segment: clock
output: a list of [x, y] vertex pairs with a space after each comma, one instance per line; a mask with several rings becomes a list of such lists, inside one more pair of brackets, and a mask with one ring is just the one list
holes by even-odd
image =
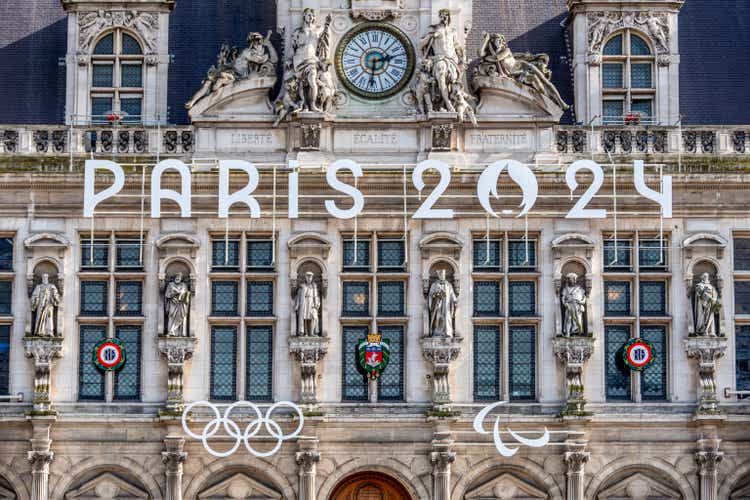
[[335, 64], [339, 78], [349, 91], [361, 97], [379, 99], [391, 96], [402, 90], [408, 83], [414, 71], [415, 63], [414, 50], [407, 36], [393, 25], [382, 23], [363, 23], [350, 30], [342, 39], [337, 48], [335, 58]]

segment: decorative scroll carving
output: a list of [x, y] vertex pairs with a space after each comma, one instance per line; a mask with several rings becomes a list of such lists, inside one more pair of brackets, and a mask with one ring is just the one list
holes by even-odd
[[603, 140], [603, 145], [605, 152], [614, 153], [615, 151], [616, 132], [607, 130], [609, 131], [604, 131]]
[[586, 362], [593, 354], [594, 346], [594, 339], [582, 337], [558, 337], [553, 340], [553, 350], [557, 358], [565, 366], [567, 389], [567, 396], [566, 407], [561, 413], [566, 416], [584, 416], [591, 414], [585, 410], [586, 401], [584, 398], [583, 369]]
[[46, 130], [35, 130], [33, 133], [33, 138], [37, 152], [46, 152], [48, 148], [49, 140], [49, 132]]
[[18, 132], [14, 130], [5, 130], [3, 134], [3, 141], [6, 152], [13, 153], [17, 151], [18, 141]]
[[648, 153], [648, 141], [649, 135], [647, 131], [637, 131], [635, 135], [636, 143], [636, 150], [641, 153]]
[[590, 55], [600, 55], [605, 41], [615, 31], [626, 28], [638, 28], [649, 34], [657, 49], [657, 54], [669, 54], [670, 30], [667, 13], [653, 12], [590, 12], [587, 17], [588, 23], [588, 42]]
[[142, 130], [137, 130], [133, 132], [133, 148], [135, 153], [144, 153], [147, 148], [148, 138], [146, 133]]
[[722, 413], [718, 405], [718, 400], [716, 392], [716, 372], [718, 360], [724, 356], [727, 348], [727, 339], [719, 337], [693, 337], [685, 340], [685, 348], [688, 358], [696, 360], [698, 365], [699, 384], [699, 401], [696, 413], [700, 415], [716, 415]]
[[318, 401], [317, 396], [317, 363], [322, 360], [327, 352], [329, 339], [326, 337], [298, 337], [289, 337], [289, 348], [290, 352], [299, 361], [301, 370], [301, 385], [300, 402], [303, 404], [316, 405]]
[[33, 358], [34, 364], [34, 387], [33, 406], [34, 412], [41, 413], [54, 413], [50, 397], [51, 379], [51, 371], [54, 359], [62, 357], [63, 339], [60, 337], [24, 337], [24, 343], [25, 355], [29, 358]]
[[119, 153], [124, 153], [128, 152], [130, 145], [130, 131], [118, 131], [118, 142], [117, 149]]
[[572, 136], [573, 153], [583, 153], [585, 148], [586, 142], [586, 136], [584, 131], [578, 130], [574, 130]]
[[568, 145], [569, 135], [567, 131], [557, 131], [557, 148], [558, 152], [563, 153], [568, 153]]
[[184, 387], [183, 376], [185, 363], [192, 358], [195, 349], [196, 337], [158, 337], [158, 347], [159, 351], [167, 363], [168, 373], [166, 411], [162, 413], [169, 415], [181, 415], [184, 405], [184, 400], [183, 393]]
[[628, 153], [628, 154], [632, 152], [632, 133], [628, 130], [624, 130], [619, 133], [619, 137], [621, 148], [623, 153]]
[[662, 130], [663, 131], [653, 131], [653, 151], [656, 153], [667, 153], [667, 132]]
[[438, 408], [451, 402], [450, 390], [448, 378], [450, 367], [450, 363], [457, 359], [461, 351], [461, 343], [463, 339], [459, 337], [427, 337], [421, 339], [421, 344], [424, 357], [433, 364], [433, 389], [432, 394], [433, 404]]
[[734, 131], [732, 135], [732, 141], [733, 147], [735, 152], [740, 153], [744, 153], [746, 150], [745, 141], [746, 143], [746, 133], [743, 131]]
[[404, 0], [351, 0], [351, 14], [352, 18], [357, 19], [362, 18], [369, 21], [380, 21], [391, 18], [396, 19], [401, 16], [401, 11], [404, 7]]
[[93, 43], [104, 30], [118, 27], [130, 29], [138, 33], [146, 48], [146, 53], [158, 53], [159, 17], [157, 13], [142, 13], [132, 10], [109, 11], [99, 10], [94, 12], [79, 12], [78, 17], [78, 50], [85, 54], [91, 53]]
[[700, 134], [702, 153], [714, 153], [715, 151], [716, 134], [712, 131], [702, 131]]
[[52, 132], [52, 141], [53, 151], [56, 153], [61, 153], [65, 151], [66, 139], [67, 135], [67, 131], [61, 130], [56, 130]]

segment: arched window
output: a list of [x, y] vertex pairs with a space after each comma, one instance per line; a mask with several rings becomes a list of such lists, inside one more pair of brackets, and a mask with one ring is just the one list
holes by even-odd
[[91, 75], [91, 123], [107, 123], [109, 114], [121, 115], [123, 123], [140, 123], [143, 106], [143, 78], [144, 58], [140, 43], [131, 35], [118, 28], [100, 39], [94, 49], [91, 59], [92, 68]]
[[655, 104], [654, 65], [655, 57], [648, 43], [640, 36], [630, 30], [624, 30], [609, 39], [604, 47], [602, 56], [602, 114], [604, 123], [617, 124], [632, 120], [642, 123], [652, 123]]

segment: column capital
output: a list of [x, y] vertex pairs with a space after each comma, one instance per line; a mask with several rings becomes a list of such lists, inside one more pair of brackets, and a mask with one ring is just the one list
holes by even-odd
[[316, 451], [301, 451], [296, 453], [295, 458], [295, 462], [300, 466], [301, 472], [312, 472], [315, 466], [320, 460], [320, 453]]
[[45, 451], [33, 450], [27, 452], [27, 458], [30, 463], [32, 468], [32, 472], [48, 472], [49, 464], [53, 461], [54, 457], [54, 452], [50, 451]]
[[162, 461], [166, 466], [168, 470], [175, 470], [182, 464], [186, 461], [188, 455], [187, 452], [175, 450], [170, 451], [166, 451], [161, 453], [162, 457]]
[[450, 469], [450, 464], [454, 462], [456, 458], [456, 453], [449, 451], [435, 451], [431, 452], [430, 459], [431, 464], [433, 465], [436, 472], [444, 472]]
[[589, 460], [591, 455], [590, 452], [579, 450], [575, 451], [566, 451], [564, 454], [563, 459], [568, 468], [568, 473], [582, 473], [586, 464]]
[[700, 475], [716, 473], [719, 464], [723, 459], [724, 453], [717, 450], [711, 450], [705, 451], [699, 451], [695, 453], [695, 460], [699, 467]]

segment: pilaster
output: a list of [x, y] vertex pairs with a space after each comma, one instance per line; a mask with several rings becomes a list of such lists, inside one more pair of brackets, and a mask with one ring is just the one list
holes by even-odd
[[162, 461], [165, 466], [165, 500], [182, 500], [182, 486], [183, 464], [187, 458], [187, 453], [183, 451], [185, 439], [180, 435], [171, 433], [164, 440], [166, 451], [162, 452]]
[[453, 442], [450, 431], [444, 421], [437, 421], [432, 442], [432, 450], [430, 454], [430, 461], [432, 465], [432, 496], [433, 500], [449, 500], [451, 496], [450, 484], [451, 474], [451, 464], [456, 460], [456, 454], [451, 449]]
[[695, 454], [695, 459], [698, 465], [700, 480], [700, 500], [718, 500], [718, 487], [717, 474], [719, 463], [722, 461], [724, 453], [719, 451], [720, 439], [698, 439], [698, 450]]
[[49, 496], [49, 467], [54, 458], [54, 454], [51, 450], [50, 428], [57, 417], [53, 416], [47, 416], [35, 417], [29, 417], [32, 428], [32, 437], [30, 440], [31, 449], [27, 454], [27, 458], [31, 465], [31, 500], [48, 500]]
[[566, 474], [566, 496], [567, 500], [584, 500], [584, 492], [585, 478], [584, 474], [585, 464], [590, 460], [590, 453], [585, 451], [586, 443], [582, 442], [569, 442], [567, 445], [567, 450], [564, 454], [563, 459], [567, 467]]
[[299, 491], [298, 500], [315, 500], [316, 496], [316, 482], [317, 464], [320, 460], [320, 453], [317, 451], [318, 439], [301, 439], [299, 442], [300, 451], [296, 452], [295, 459], [298, 466], [299, 484]]

